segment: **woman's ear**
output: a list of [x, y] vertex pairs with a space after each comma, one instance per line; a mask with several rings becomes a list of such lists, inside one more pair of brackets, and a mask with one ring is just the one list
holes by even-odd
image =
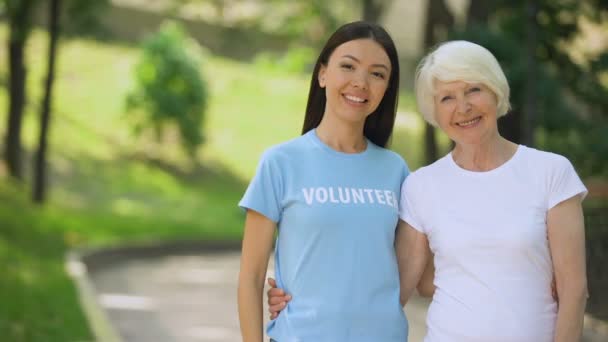
[[325, 82], [326, 67], [325, 65], [321, 65], [318, 75], [318, 80], [320, 88], [325, 88], [326, 83]]

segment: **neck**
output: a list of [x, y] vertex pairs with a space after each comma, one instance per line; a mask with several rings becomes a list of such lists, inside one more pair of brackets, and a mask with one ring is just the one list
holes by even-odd
[[465, 144], [457, 143], [452, 152], [452, 157], [456, 164], [467, 170], [474, 171], [490, 171], [500, 166], [509, 160], [515, 153], [517, 149], [517, 145], [505, 139], [497, 134], [495, 137], [486, 142], [478, 144]]
[[352, 124], [337, 122], [331, 119], [331, 116], [325, 115], [324, 116], [316, 130], [317, 135], [321, 141], [336, 151], [347, 153], [358, 153], [364, 151], [367, 147], [367, 141], [364, 136], [363, 133], [364, 122]]

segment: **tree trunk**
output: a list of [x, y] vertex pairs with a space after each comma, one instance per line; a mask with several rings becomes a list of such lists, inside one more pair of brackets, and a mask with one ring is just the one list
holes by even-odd
[[51, 114], [52, 96], [53, 85], [55, 76], [55, 70], [57, 50], [57, 46], [59, 35], [59, 27], [61, 0], [50, 0], [49, 23], [49, 36], [48, 67], [47, 76], [44, 84], [45, 90], [40, 116], [40, 126], [39, 145], [35, 160], [33, 190], [33, 201], [37, 203], [44, 202], [46, 191], [46, 164], [46, 160], [48, 141], [48, 134]]
[[490, 12], [492, 6], [492, 2], [487, 0], [471, 0], [467, 12], [467, 22], [466, 24], [468, 28], [478, 25], [485, 25], [488, 23]]
[[24, 61], [25, 55], [25, 44], [30, 31], [30, 18], [33, 0], [20, 0], [8, 8], [9, 36], [8, 46], [9, 54], [8, 62], [9, 84], [9, 101], [7, 131], [5, 139], [5, 158], [9, 173], [9, 175], [19, 180], [23, 180], [21, 130], [24, 107], [26, 102], [26, 78], [27, 72]]
[[538, 5], [536, 0], [526, 0], [526, 51], [527, 67], [525, 93], [525, 99], [522, 124], [522, 143], [530, 147], [534, 147], [534, 134], [536, 114], [537, 109], [536, 76], [537, 63], [536, 58], [537, 34], [537, 24], [536, 19], [538, 12]]
[[498, 129], [501, 136], [510, 141], [517, 143], [523, 143], [522, 136], [522, 110], [519, 108], [514, 108], [506, 115], [498, 119]]
[[[424, 50], [427, 52], [436, 44], [446, 39], [447, 37], [447, 32], [454, 26], [454, 18], [445, 4], [444, 0], [429, 0], [427, 9], [424, 36]], [[427, 165], [432, 163], [438, 159], [438, 150], [434, 127], [426, 123], [424, 132], [425, 154], [425, 162]]]
[[424, 137], [425, 145], [425, 165], [428, 165], [434, 162], [438, 159], [438, 150], [435, 133], [435, 128], [426, 122], [425, 127]]
[[385, 9], [391, 4], [392, 0], [362, 0], [362, 17], [364, 21], [378, 23]]

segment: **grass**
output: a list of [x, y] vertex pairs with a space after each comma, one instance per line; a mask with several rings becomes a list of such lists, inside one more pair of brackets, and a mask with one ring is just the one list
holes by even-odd
[[[211, 100], [205, 124], [207, 142], [198, 155], [200, 165], [192, 165], [186, 161], [175, 141], [168, 140], [160, 144], [146, 138], [134, 139], [124, 115], [124, 97], [132, 85], [131, 69], [138, 57], [138, 47], [80, 39], [61, 41], [50, 140], [50, 195], [45, 206], [40, 207], [30, 204], [28, 186], [16, 185], [6, 179], [0, 166], [0, 266], [0, 334], [5, 341], [84, 341], [92, 338], [76, 298], [74, 287], [66, 275], [63, 264], [66, 251], [73, 247], [98, 246], [164, 239], [240, 239], [243, 216], [236, 204], [254, 171], [259, 157], [266, 147], [299, 135], [310, 76], [239, 63], [206, 54], [201, 69], [210, 84]], [[45, 71], [46, 37], [43, 32], [35, 31], [27, 46], [29, 73], [27, 86], [29, 98], [23, 130], [23, 139], [28, 156], [25, 161], [28, 167], [38, 131], [37, 120], [43, 77]], [[421, 121], [411, 114], [413, 103], [411, 94], [402, 94], [399, 118], [393, 142], [394, 149], [407, 156], [412, 169], [420, 165]], [[0, 108], [6, 108], [7, 95], [4, 87], [0, 92]], [[7, 81], [6, 65], [0, 66], [0, 84]], [[0, 24], [0, 42], [7, 39], [6, 27]], [[0, 48], [0, 60], [7, 60], [7, 51]], [[0, 131], [5, 132], [5, 116], [0, 118]]]

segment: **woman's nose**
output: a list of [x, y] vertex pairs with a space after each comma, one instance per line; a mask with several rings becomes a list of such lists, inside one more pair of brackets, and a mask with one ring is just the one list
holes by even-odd
[[470, 103], [466, 97], [461, 97], [457, 98], [457, 111], [460, 113], [466, 114], [467, 113], [470, 111], [471, 107]]
[[368, 78], [366, 73], [360, 72], [356, 72], [353, 76], [352, 84], [357, 87], [361, 88], [362, 89], [367, 89], [368, 85]]

